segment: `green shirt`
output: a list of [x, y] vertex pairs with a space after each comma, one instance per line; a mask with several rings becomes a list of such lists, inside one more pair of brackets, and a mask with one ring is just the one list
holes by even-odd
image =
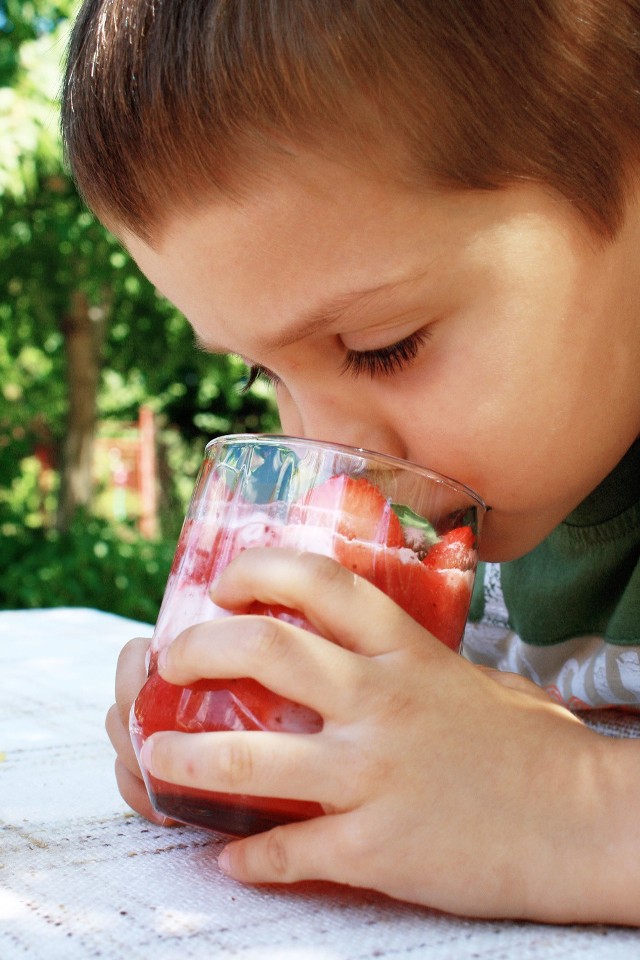
[[505, 564], [479, 564], [468, 626], [463, 651], [470, 660], [527, 676], [552, 694], [557, 700], [575, 708], [624, 705], [640, 707], [640, 441], [636, 442], [611, 474], [548, 537], [526, 556]]

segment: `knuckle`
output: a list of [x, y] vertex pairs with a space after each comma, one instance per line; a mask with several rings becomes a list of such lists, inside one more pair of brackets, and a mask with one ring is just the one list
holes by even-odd
[[318, 583], [321, 588], [330, 588], [335, 585], [342, 585], [347, 577], [353, 581], [353, 575], [332, 558], [324, 555], [312, 553], [307, 553], [302, 555], [305, 563], [309, 565], [311, 575]]
[[363, 859], [368, 858], [371, 851], [372, 841], [371, 833], [365, 822], [365, 818], [361, 817], [350, 817], [349, 824], [349, 830], [342, 830], [341, 841], [341, 849], [345, 864], [361, 863]]
[[292, 879], [290, 861], [283, 831], [277, 827], [266, 834], [265, 843], [265, 855], [269, 874], [276, 880], [286, 881]]
[[[351, 700], [361, 712], [364, 706], [369, 713], [375, 705], [381, 693], [379, 689], [379, 680], [376, 669], [377, 664], [365, 657], [356, 662], [349, 675], [349, 691]], [[386, 697], [386, 690], [382, 693]]]
[[128, 640], [120, 650], [118, 660], [125, 659], [129, 656], [134, 655], [138, 652], [140, 648], [148, 646], [149, 642], [149, 638], [136, 637]]
[[386, 697], [379, 696], [376, 704], [379, 715], [385, 723], [396, 722], [410, 722], [415, 711], [415, 699], [411, 690], [401, 689], [396, 688], [389, 691]]
[[366, 804], [368, 798], [384, 794], [388, 785], [397, 778], [398, 773], [394, 755], [388, 756], [384, 743], [384, 729], [381, 725], [378, 729], [380, 735], [375, 737], [368, 743], [361, 740], [344, 740], [338, 745], [336, 769], [339, 769], [341, 806], [353, 808]]
[[194, 626], [189, 626], [180, 632], [171, 642], [166, 649], [167, 663], [173, 664], [186, 656], [189, 652], [194, 643], [194, 640], [198, 638]]
[[234, 736], [229, 736], [227, 742], [223, 742], [217, 752], [217, 767], [223, 784], [231, 789], [247, 787], [251, 783], [253, 774], [253, 761], [250, 746]]
[[380, 756], [373, 751], [364, 749], [357, 751], [353, 751], [350, 761], [350, 767], [348, 793], [352, 795], [353, 799], [357, 799], [361, 802], [368, 796], [379, 793], [382, 786], [389, 781], [389, 777], [393, 774], [389, 764]]
[[246, 631], [245, 638], [247, 645], [251, 647], [251, 651], [260, 659], [269, 662], [279, 659], [284, 655], [288, 645], [287, 640], [280, 621], [272, 617], [262, 616], [252, 619], [250, 629]]
[[131, 665], [140, 662], [144, 657], [150, 642], [148, 638], [132, 638], [124, 645], [119, 652], [117, 660], [117, 673], [127, 672]]
[[110, 707], [105, 716], [105, 729], [113, 745], [117, 727], [123, 723], [118, 705], [114, 703]]

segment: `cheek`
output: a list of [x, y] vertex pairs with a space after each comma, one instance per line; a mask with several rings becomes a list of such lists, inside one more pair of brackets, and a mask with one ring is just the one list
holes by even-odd
[[546, 413], [529, 396], [527, 385], [498, 372], [488, 364], [480, 369], [477, 363], [468, 366], [461, 377], [449, 377], [445, 384], [444, 376], [438, 385], [441, 389], [425, 389], [420, 403], [398, 410], [398, 420], [409, 433], [409, 457], [470, 486], [495, 507], [504, 506], [508, 509], [519, 509], [525, 494], [530, 492], [530, 464], [533, 440], [544, 447]]

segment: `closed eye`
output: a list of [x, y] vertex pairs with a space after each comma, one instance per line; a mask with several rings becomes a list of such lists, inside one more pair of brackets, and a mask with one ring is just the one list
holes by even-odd
[[248, 376], [241, 388], [241, 393], [246, 394], [257, 380], [261, 379], [273, 386], [277, 385], [279, 378], [270, 371], [258, 364], [254, 364], [249, 367]]
[[[415, 360], [421, 348], [430, 335], [428, 330], [420, 330], [391, 345], [371, 350], [357, 351], [349, 349], [343, 362], [341, 372], [357, 378], [367, 374], [372, 379], [379, 376], [390, 376], [403, 370]], [[278, 376], [259, 364], [250, 365], [248, 376], [241, 389], [243, 394], [249, 391], [251, 387], [259, 378], [276, 387], [280, 381]]]
[[389, 346], [363, 351], [348, 350], [342, 365], [342, 372], [355, 377], [367, 375], [371, 378], [382, 376], [389, 376], [401, 371], [410, 365], [416, 358], [420, 349], [428, 338], [429, 334], [427, 330], [420, 330]]

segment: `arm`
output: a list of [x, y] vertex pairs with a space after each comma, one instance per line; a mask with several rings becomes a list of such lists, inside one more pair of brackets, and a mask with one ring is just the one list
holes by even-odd
[[167, 681], [185, 684], [203, 676], [252, 676], [277, 692], [316, 709], [325, 719], [323, 731], [310, 735], [255, 733], [157, 734], [146, 743], [152, 772], [163, 779], [226, 792], [287, 796], [321, 801], [330, 815], [227, 844], [220, 866], [244, 882], [287, 882], [316, 878], [375, 888], [394, 897], [474, 916], [527, 918], [552, 922], [600, 922], [640, 924], [640, 744], [600, 737], [525, 681], [504, 678], [502, 683], [448, 651], [376, 589], [326, 558], [269, 550], [268, 563], [261, 550], [248, 551], [227, 568], [215, 587], [215, 602], [239, 610], [254, 598], [301, 609], [323, 637], [266, 618], [232, 618], [191, 628], [172, 645], [160, 668]]

